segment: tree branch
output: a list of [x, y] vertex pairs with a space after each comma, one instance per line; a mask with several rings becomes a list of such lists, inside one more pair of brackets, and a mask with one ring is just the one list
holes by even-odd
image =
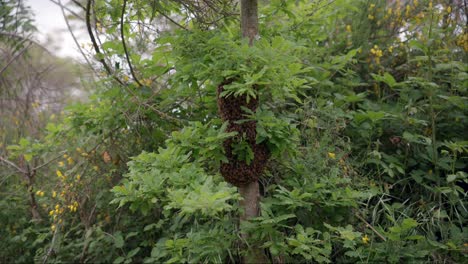
[[[57, 0], [59, 1], [58, 3], [61, 9], [62, 13], [63, 16], [68, 29], [77, 47], [91, 70], [93, 70], [92, 64], [90, 62], [87, 57], [84, 53], [77, 40], [76, 37], [73, 32], [65, 13], [65, 7], [62, 5], [61, 0]], [[53, 0], [49, 0], [52, 1], [53, 3]], [[67, 10], [69, 10], [68, 8]], [[72, 14], [74, 14], [73, 12]]]
[[[93, 33], [90, 20], [91, 10], [91, 1], [93, 0], [89, 0], [87, 1], [86, 12], [86, 24], [88, 32], [89, 35], [93, 46], [97, 55], [104, 55], [100, 50]], [[119, 84], [124, 85], [126, 85], [116, 76], [115, 76], [111, 69], [107, 64], [104, 58], [98, 58], [98, 59], [104, 67], [107, 73], [112, 76], [114, 80], [116, 80]]]
[[121, 16], [120, 23], [120, 30], [123, 47], [127, 62], [128, 63], [131, 74], [136, 83], [140, 86], [143, 86], [136, 76], [130, 59], [127, 48], [125, 40], [124, 31], [124, 17], [126, 8], [127, 0], [124, 0], [123, 3]]
[[0, 31], [0, 35], [6, 36], [8, 37], [15, 38], [30, 42], [34, 44], [39, 47], [45, 51], [49, 54], [53, 56], [53, 55], [49, 50], [39, 43], [27, 37], [22, 36], [15, 33], [8, 32], [4, 32]]
[[[65, 6], [61, 3], [61, 0], [58, 0], [58, 2], [53, 0], [48, 0], [51, 2], [59, 6], [62, 10], [64, 9], [66, 10], [76, 17], [82, 20], [85, 20], [82, 16], [78, 14], [69, 8]], [[64, 13], [63, 10], [62, 12]]]
[[1, 161], [14, 168], [20, 172], [24, 174], [27, 174], [28, 172], [22, 169], [12, 162], [0, 156], [0, 161]]
[[10, 59], [7, 63], [0, 71], [0, 75], [8, 68], [13, 61], [14, 61], [28, 49], [32, 44], [32, 42], [30, 42], [29, 45], [26, 46], [22, 49]]
[[380, 238], [384, 241], [386, 241], [386, 238], [382, 235], [370, 224], [362, 217], [356, 212], [355, 215], [356, 217], [365, 223], [367, 227], [368, 227]]
[[59, 153], [61, 154], [56, 157], [42, 164], [37, 166], [32, 169], [34, 171], [36, 171], [41, 168], [46, 166], [52, 162], [60, 158], [66, 151], [62, 151]]

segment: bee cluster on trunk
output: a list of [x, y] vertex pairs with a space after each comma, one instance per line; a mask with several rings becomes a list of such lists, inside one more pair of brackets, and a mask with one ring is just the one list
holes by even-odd
[[[226, 97], [220, 96], [224, 90], [224, 86], [233, 82], [233, 80], [226, 80], [218, 86], [217, 93], [217, 98], [218, 112], [222, 120], [228, 122], [227, 132], [237, 132], [237, 135], [224, 141], [223, 145], [228, 162], [226, 163], [222, 162], [220, 168], [220, 172], [227, 182], [239, 187], [258, 180], [258, 178], [263, 172], [269, 157], [269, 152], [265, 144], [256, 144], [256, 121], [252, 120], [246, 120], [245, 114], [242, 108], [244, 107], [249, 109], [254, 113], [258, 106], [258, 98], [250, 98], [247, 102], [247, 95], [236, 96], [232, 95]], [[245, 160], [240, 160], [233, 152], [233, 146], [241, 141], [244, 141], [248, 143], [254, 155], [253, 159], [248, 162]]]

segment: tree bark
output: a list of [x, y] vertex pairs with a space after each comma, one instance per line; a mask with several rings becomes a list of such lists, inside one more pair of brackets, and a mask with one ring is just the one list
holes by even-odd
[[[248, 38], [250, 47], [252, 46], [255, 39], [257, 39], [259, 34], [258, 29], [259, 28], [258, 21], [258, 0], [241, 0], [241, 29], [243, 38]], [[260, 211], [259, 204], [260, 199], [259, 184], [257, 180], [239, 188], [239, 192], [243, 200], [239, 203], [243, 211], [240, 219], [240, 223], [259, 216]], [[261, 249], [258, 245], [251, 245], [250, 249], [246, 247], [244, 248], [249, 250], [243, 258], [243, 263], [263, 263], [267, 262], [266, 258]], [[241, 235], [244, 240], [248, 240], [248, 234], [242, 231]]]
[[256, 39], [259, 34], [258, 27], [259, 29], [258, 22], [258, 0], [241, 0], [241, 25], [242, 37], [249, 39], [249, 45], [253, 45], [253, 41]]

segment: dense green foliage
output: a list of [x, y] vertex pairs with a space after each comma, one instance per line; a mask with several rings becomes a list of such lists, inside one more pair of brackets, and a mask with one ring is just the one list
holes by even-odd
[[[341, 0], [333, 1], [270, 1], [260, 6], [260, 39], [251, 47], [241, 39], [237, 17], [231, 15], [229, 1], [216, 1], [219, 13], [206, 12], [203, 18], [196, 6], [179, 7], [178, 1], [128, 1], [122, 30], [127, 46], [123, 45], [120, 33], [121, 0], [96, 1], [94, 31], [106, 37], [97, 57], [116, 67], [93, 84], [95, 91], [88, 102], [69, 105], [61, 116], [51, 120], [39, 136], [32, 135], [0, 147], [0, 155], [15, 164], [46, 165], [38, 169], [34, 186], [25, 189], [22, 176], [6, 162], [2, 163], [0, 195], [0, 262], [56, 262], [235, 263], [245, 254], [239, 230], [249, 233], [247, 245], [261, 245], [271, 263], [461, 263], [467, 260], [468, 248], [467, 224], [468, 144], [468, 70], [466, 19], [463, 5], [448, 0], [394, 1]], [[219, 175], [219, 164], [226, 161], [221, 142], [237, 134], [228, 132], [217, 114], [216, 89], [226, 79], [234, 80], [225, 89], [223, 96], [245, 95], [259, 100], [261, 107], [254, 113], [245, 108], [245, 119], [257, 121], [257, 143], [265, 142], [273, 155], [261, 180], [261, 216], [239, 226], [239, 193]], [[160, 22], [170, 15], [180, 24], [154, 33], [144, 27], [144, 23]], [[27, 197], [28, 191], [37, 198], [41, 219], [31, 220]], [[253, 154], [249, 146], [240, 142], [234, 149], [237, 158], [250, 161]]]

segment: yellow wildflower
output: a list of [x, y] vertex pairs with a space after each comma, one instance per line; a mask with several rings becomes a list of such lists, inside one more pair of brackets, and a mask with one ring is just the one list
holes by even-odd
[[368, 244], [370, 240], [370, 238], [366, 235], [368, 234], [364, 235], [364, 237], [362, 237], [362, 241], [364, 244]]
[[346, 30], [347, 32], [351, 32], [352, 30], [351, 25], [346, 25]]
[[368, 17], [369, 21], [370, 20], [376, 19], [375, 18], [373, 15], [369, 14]]
[[335, 159], [336, 158], [336, 154], [332, 152], [328, 152], [328, 157], [332, 159]]
[[49, 215], [52, 216], [54, 214], [54, 210], [50, 210], [52, 211], [49, 211]]
[[68, 157], [67, 160], [68, 164], [71, 165], [75, 162], [74, 161], [72, 157]]
[[451, 6], [448, 6], [446, 9], [446, 11], [447, 13], [451, 13], [452, 9]]
[[54, 231], [56, 230], [56, 226], [54, 223], [51, 227], [51, 230]]
[[411, 9], [409, 5], [406, 5], [406, 7], [405, 16], [408, 17], [410, 16], [410, 11]]
[[142, 84], [146, 86], [150, 86], [152, 84], [152, 80], [150, 79], [143, 79], [141, 82]]
[[65, 165], [63, 161], [59, 161], [61, 162], [58, 162], [59, 167], [64, 167], [64, 165]]
[[56, 171], [57, 176], [61, 178], [64, 177], [61, 171], [59, 170]]
[[102, 31], [102, 27], [100, 23], [98, 22], [96, 22], [96, 28], [98, 31]]
[[53, 191], [52, 193], [52, 197], [55, 198], [57, 194], [56, 191]]

